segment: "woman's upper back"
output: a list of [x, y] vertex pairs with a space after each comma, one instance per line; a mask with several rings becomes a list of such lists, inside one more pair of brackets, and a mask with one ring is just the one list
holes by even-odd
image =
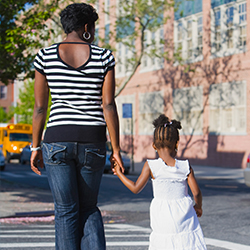
[[69, 65], [74, 68], [79, 68], [86, 63], [89, 59], [90, 53], [90, 49], [88, 44], [78, 43], [73, 43], [75, 44], [69, 43], [62, 43], [58, 45], [58, 54], [61, 59], [65, 64]]
[[53, 86], [52, 84], [54, 81], [53, 76], [57, 75], [61, 79], [71, 82], [69, 77], [72, 76], [81, 77], [80, 82], [85, 80], [85, 81], [94, 82], [95, 77], [101, 82], [102, 82], [108, 70], [113, 68], [115, 65], [115, 61], [113, 56], [110, 50], [104, 49], [92, 44], [73, 42], [66, 43], [60, 43], [49, 46], [51, 47], [45, 48], [40, 50], [37, 55], [34, 62], [35, 69], [41, 73], [41, 74], [46, 75], [47, 80], [49, 85]]
[[[108, 71], [114, 68], [115, 64], [114, 56], [112, 55], [111, 51], [91, 44], [83, 43], [61, 43], [55, 44], [47, 48], [41, 49], [38, 53], [34, 61], [35, 69], [42, 74], [45, 75], [51, 92], [52, 102], [50, 117], [46, 128], [55, 128], [48, 131], [51, 133], [46, 135], [45, 141], [49, 142], [67, 140], [74, 141], [87, 142], [100, 141], [100, 133], [103, 141], [105, 136], [106, 124], [103, 114], [102, 106], [102, 88], [105, 76]], [[65, 138], [65, 129], [66, 125], [70, 132], [68, 138]], [[86, 137], [79, 139], [79, 134], [90, 135]], [[64, 135], [64, 138], [59, 138], [58, 129], [60, 129], [60, 134]]]

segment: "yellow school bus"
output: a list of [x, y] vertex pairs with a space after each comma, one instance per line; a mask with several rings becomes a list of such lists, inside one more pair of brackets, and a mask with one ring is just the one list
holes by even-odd
[[2, 150], [7, 162], [8, 162], [12, 159], [20, 159], [20, 155], [22, 151], [23, 148], [28, 145], [32, 142], [32, 125], [26, 124], [9, 124], [3, 127], [0, 127], [0, 146]]

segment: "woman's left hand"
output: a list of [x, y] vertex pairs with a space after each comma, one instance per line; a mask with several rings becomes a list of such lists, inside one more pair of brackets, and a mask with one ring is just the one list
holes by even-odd
[[41, 175], [41, 170], [40, 172], [39, 168], [44, 168], [43, 158], [42, 154], [42, 150], [36, 150], [38, 151], [33, 151], [31, 155], [30, 162], [32, 171], [39, 175]]

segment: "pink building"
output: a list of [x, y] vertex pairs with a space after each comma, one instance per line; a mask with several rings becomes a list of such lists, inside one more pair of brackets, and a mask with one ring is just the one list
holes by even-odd
[[10, 107], [13, 106], [14, 98], [14, 84], [11, 82], [9, 82], [9, 84], [7, 86], [0, 82], [0, 107], [1, 107], [6, 111], [4, 112], [8, 112]]
[[[162, 59], [146, 56], [142, 58], [142, 63], [136, 73], [117, 99], [120, 120], [122, 148], [132, 153], [131, 143], [133, 143], [134, 159], [137, 163], [143, 161], [147, 158], [155, 157], [155, 153], [152, 147], [152, 137], [153, 129], [152, 122], [159, 114], [164, 113], [172, 119], [180, 120], [183, 127], [177, 157], [182, 158], [188, 158], [192, 164], [212, 166], [245, 168], [248, 154], [250, 153], [250, 57], [250, 20], [245, 17], [250, 14], [250, 0], [241, 1], [221, 0], [195, 0], [193, 1], [180, 1], [179, 13], [172, 13], [172, 19], [165, 24], [155, 32], [146, 31], [145, 42], [149, 44], [152, 39], [171, 41], [175, 51], [178, 47], [185, 64], [182, 66], [176, 62], [168, 63]], [[126, 60], [130, 53], [123, 44], [116, 44], [116, 58], [117, 62], [116, 73], [117, 83], [121, 82], [129, 73], [126, 67]], [[105, 36], [104, 31], [114, 30], [112, 15], [108, 16], [99, 10], [100, 22], [98, 27], [99, 35]], [[132, 104], [132, 119], [123, 117], [123, 106], [126, 102]], [[104, 0], [106, 10], [118, 1]]]
[[[141, 64], [132, 78], [121, 93], [116, 99], [120, 118], [120, 127], [122, 148], [133, 154], [135, 162], [141, 162], [148, 158], [152, 158], [156, 156], [152, 147], [153, 121], [159, 114], [164, 113], [172, 119], [180, 120], [183, 126], [178, 151], [178, 158], [188, 158], [192, 164], [213, 166], [245, 168], [248, 154], [250, 153], [250, 44], [250, 20], [246, 18], [250, 13], [250, 0], [179, 0], [179, 11], [171, 14], [171, 19], [154, 32], [146, 30], [144, 43], [149, 46], [153, 40], [159, 45], [159, 49], [167, 50], [171, 53], [179, 51], [183, 60], [183, 64], [174, 61], [170, 63], [163, 59], [148, 55], [144, 55]], [[99, 23], [96, 27], [99, 36], [105, 37], [115, 31], [115, 14], [118, 9], [112, 6], [119, 6], [119, 0], [98, 0], [95, 6], [99, 14]], [[131, 51], [122, 43], [114, 44], [114, 40], [111, 35], [108, 42], [116, 46], [116, 77], [118, 85], [131, 73], [126, 61], [131, 57]], [[10, 84], [6, 87], [0, 83], [1, 91], [0, 105], [8, 110], [14, 100], [14, 85]], [[124, 104], [132, 104], [132, 112], [125, 113], [132, 119], [124, 115]], [[166, 40], [165, 47], [161, 47], [159, 40]], [[102, 11], [103, 5], [106, 12]], [[136, 47], [139, 42], [135, 41]], [[58, 34], [57, 38], [61, 38]]]

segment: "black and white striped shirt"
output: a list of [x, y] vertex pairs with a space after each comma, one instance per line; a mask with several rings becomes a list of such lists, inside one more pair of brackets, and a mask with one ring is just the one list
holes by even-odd
[[40, 50], [34, 60], [34, 66], [37, 71], [45, 75], [49, 86], [52, 99], [52, 104], [44, 140], [46, 142], [67, 141], [90, 142], [97, 142], [106, 140], [106, 123], [104, 119], [102, 106], [102, 88], [105, 76], [108, 70], [112, 69], [115, 65], [115, 61], [111, 51], [89, 43], [90, 52], [88, 60], [82, 66], [75, 68], [67, 64], [61, 59], [58, 50], [60, 43]]

